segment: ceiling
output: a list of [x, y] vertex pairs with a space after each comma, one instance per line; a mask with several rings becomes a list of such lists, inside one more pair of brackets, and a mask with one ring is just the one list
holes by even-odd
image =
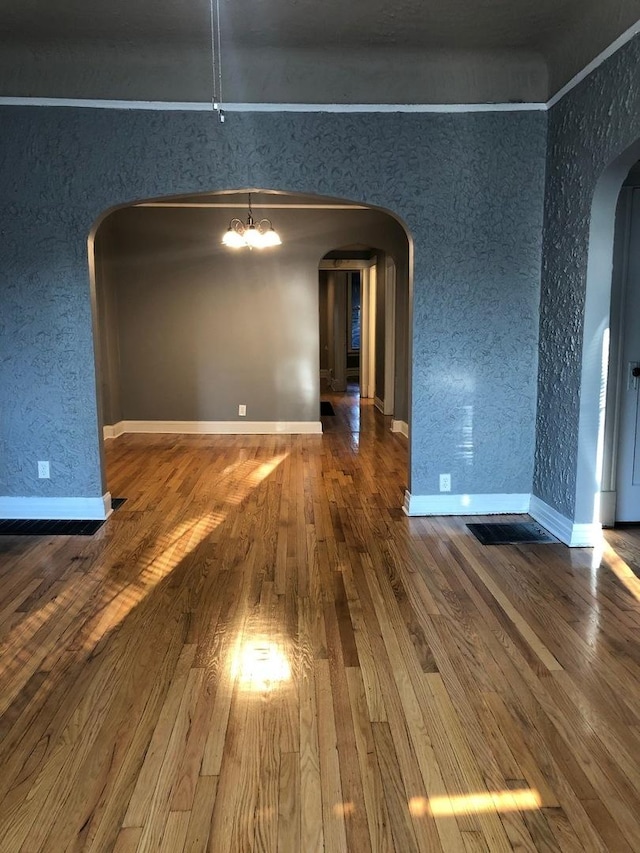
[[[377, 103], [442, 103], [498, 101], [544, 101], [640, 18], [640, 0], [385, 0], [219, 0], [222, 48], [223, 97], [226, 102]], [[209, 0], [0, 0], [0, 95], [150, 100], [207, 101], [211, 99]]]

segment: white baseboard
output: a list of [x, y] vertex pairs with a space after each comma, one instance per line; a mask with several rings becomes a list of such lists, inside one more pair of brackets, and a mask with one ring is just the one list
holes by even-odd
[[532, 495], [529, 512], [532, 517], [552, 534], [562, 542], [570, 547], [593, 547], [602, 540], [602, 525], [598, 523], [576, 523], [559, 512], [536, 496]]
[[[308, 422], [285, 422], [219, 421], [143, 421], [125, 420], [105, 428], [105, 438], [116, 437], [125, 433], [192, 434], [230, 435], [273, 434], [322, 434], [322, 425], [320, 421]], [[106, 430], [112, 430], [114, 435], [107, 435]]]
[[602, 540], [602, 526], [596, 523], [584, 524], [575, 523], [535, 496], [527, 494], [485, 494], [453, 495], [449, 494], [429, 495], [412, 495], [407, 490], [405, 494], [404, 511], [409, 516], [520, 514], [527, 513], [554, 536], [569, 547], [593, 547]]
[[104, 520], [111, 514], [111, 496], [108, 492], [100, 497], [0, 497], [0, 517], [6, 519], [35, 519], [70, 520]]
[[530, 494], [456, 494], [414, 495], [405, 491], [404, 511], [409, 516], [481, 515], [498, 514], [523, 514], [529, 511]]
[[374, 405], [380, 412], [384, 414], [384, 401], [378, 397], [376, 395], [374, 398]]
[[398, 433], [403, 435], [408, 438], [409, 436], [409, 427], [407, 422], [401, 420], [397, 420], [393, 419], [391, 423], [391, 432]]
[[123, 426], [124, 422], [122, 421], [115, 424], [103, 426], [103, 439], [111, 439], [116, 438], [123, 434], [124, 431]]

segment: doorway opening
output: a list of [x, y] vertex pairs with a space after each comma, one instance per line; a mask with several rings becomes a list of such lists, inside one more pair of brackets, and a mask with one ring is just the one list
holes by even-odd
[[640, 523], [640, 328], [637, 319], [640, 314], [640, 161], [631, 168], [620, 191], [616, 208], [612, 274], [607, 396], [603, 448], [603, 485], [601, 511], [603, 524], [608, 527], [618, 523]]
[[[617, 488], [619, 476], [624, 476], [619, 456], [621, 390], [623, 383], [623, 348], [624, 331], [619, 324], [628, 308], [623, 308], [623, 284], [626, 280], [624, 247], [626, 226], [622, 226], [625, 191], [620, 192], [632, 173], [632, 167], [640, 161], [640, 139], [614, 159], [602, 173], [596, 185], [591, 208], [582, 347], [574, 524], [579, 540], [592, 545], [599, 543], [599, 528], [615, 526], [617, 516]], [[583, 527], [586, 532], [584, 537], [580, 531]]]
[[[392, 214], [354, 202], [278, 191], [251, 189], [147, 200], [106, 213], [93, 230], [89, 244], [96, 309], [96, 361], [101, 424], [106, 439], [126, 433], [259, 434], [321, 433], [318, 310], [318, 262], [336, 246], [363, 244], [380, 247], [379, 257], [393, 254], [401, 284], [402, 339], [395, 348], [401, 355], [396, 371], [394, 410], [409, 423], [410, 243], [405, 228]], [[245, 211], [250, 191], [254, 213], [269, 217], [281, 235], [283, 245], [259, 251], [229, 249], [221, 240], [230, 220]], [[345, 363], [351, 378], [361, 383], [361, 353], [364, 335], [362, 321], [352, 327]], [[352, 276], [351, 298], [353, 315], [364, 312], [365, 272]]]
[[[347, 394], [353, 407], [367, 401], [382, 414], [390, 417], [392, 423], [401, 420], [395, 417], [396, 398], [408, 390], [403, 388], [396, 394], [397, 385], [405, 383], [408, 371], [398, 370], [396, 338], [401, 339], [407, 334], [405, 329], [397, 330], [396, 316], [403, 313], [402, 306], [398, 313], [395, 306], [407, 293], [398, 292], [396, 261], [391, 253], [379, 247], [361, 244], [341, 246], [327, 253], [319, 264], [320, 372], [321, 390], [335, 394]], [[352, 424], [357, 420], [355, 414], [349, 419]]]

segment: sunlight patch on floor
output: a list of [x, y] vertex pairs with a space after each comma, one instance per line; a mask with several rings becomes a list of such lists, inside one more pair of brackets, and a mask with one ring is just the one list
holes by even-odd
[[[191, 553], [226, 520], [227, 514], [222, 512], [212, 512], [178, 523], [172, 530], [158, 538], [149, 550], [156, 556], [143, 558], [137, 563], [142, 571], [124, 587], [112, 580], [107, 580], [102, 592], [102, 610], [95, 626], [86, 640], [84, 648], [93, 648], [107, 630], [111, 630], [121, 623], [132, 610], [136, 607]], [[247, 461], [233, 467], [230, 475], [237, 476], [240, 468], [240, 481], [229, 502], [239, 504], [265, 479], [281, 464], [288, 454], [283, 453], [274, 456], [266, 462]]]
[[226, 496], [226, 502], [236, 506], [242, 503], [247, 496], [263, 481], [272, 474], [275, 469], [288, 457], [289, 453], [285, 452], [274, 456], [266, 462], [259, 463], [254, 460], [248, 460], [239, 464], [234, 472], [234, 478], [238, 481], [236, 487]]
[[497, 791], [481, 792], [458, 796], [444, 796], [427, 798], [421, 797], [414, 797], [409, 800], [409, 811], [413, 817], [421, 817], [428, 815], [435, 817], [482, 813], [487, 812], [503, 812], [533, 810], [541, 808], [541, 797], [535, 789], [514, 789]]
[[272, 640], [264, 637], [258, 637], [241, 643], [233, 656], [231, 664], [231, 672], [232, 678], [237, 679], [238, 686], [242, 691], [261, 692], [270, 692], [280, 687], [283, 682], [288, 682], [291, 678], [291, 666], [281, 646]]
[[223, 513], [209, 513], [200, 517], [183, 522], [174, 527], [171, 532], [160, 537], [153, 545], [153, 552], [162, 551], [161, 556], [141, 561], [142, 571], [124, 587], [112, 580], [107, 580], [102, 593], [102, 607], [98, 621], [83, 645], [85, 649], [93, 648], [107, 630], [112, 630], [123, 621], [132, 610], [136, 607], [197, 547], [226, 519]]
[[340, 803], [336, 803], [333, 807], [333, 811], [336, 817], [341, 818], [347, 817], [351, 816], [355, 814], [355, 804], [349, 801], [349, 802]]
[[602, 556], [605, 566], [611, 569], [618, 579], [635, 598], [640, 603], [640, 580], [629, 566], [610, 545], [606, 544], [603, 548]]

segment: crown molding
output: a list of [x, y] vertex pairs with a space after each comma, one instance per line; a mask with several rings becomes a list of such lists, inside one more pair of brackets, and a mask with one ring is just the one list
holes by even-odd
[[[544, 111], [547, 104], [540, 102], [531, 103], [481, 103], [459, 104], [372, 104], [284, 103], [226, 103], [219, 105], [224, 113], [280, 113], [284, 112], [301, 113], [313, 112], [326, 113], [454, 113]], [[75, 108], [164, 111], [214, 112], [211, 102], [181, 102], [90, 99], [0, 96], [0, 106], [73, 107]]]
[[239, 103], [185, 102], [38, 97], [0, 96], [0, 106], [63, 107], [130, 110], [208, 112], [217, 112], [219, 107], [225, 113], [280, 113], [284, 112], [301, 113], [313, 112], [324, 113], [451, 113], [548, 111], [601, 65], [640, 33], [640, 19], [629, 28], [590, 62], [546, 102], [527, 102], [448, 104], [339, 104], [317, 103]]

